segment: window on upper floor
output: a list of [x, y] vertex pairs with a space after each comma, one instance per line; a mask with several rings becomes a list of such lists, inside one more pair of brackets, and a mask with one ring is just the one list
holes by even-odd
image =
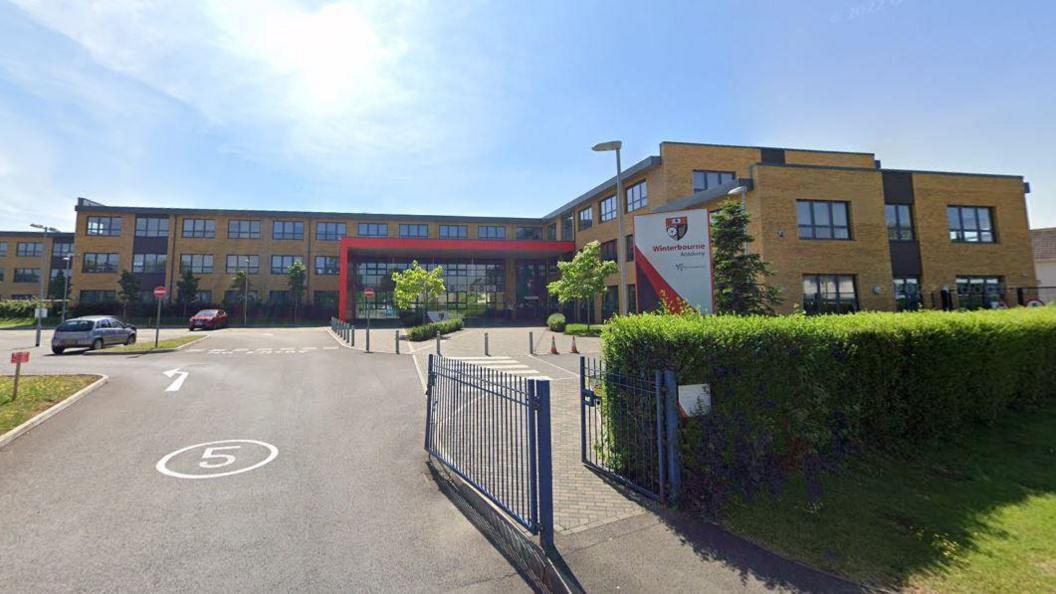
[[996, 241], [996, 235], [993, 223], [993, 209], [989, 207], [963, 206], [947, 206], [947, 214], [950, 240], [955, 242], [978, 243], [992, 243]]
[[542, 240], [542, 230], [538, 227], [515, 227], [515, 239], [522, 240]]
[[895, 204], [885, 204], [885, 216], [889, 241], [906, 241], [913, 240], [914, 236], [911, 209], [909, 205]]
[[213, 219], [184, 219], [182, 223], [182, 237], [187, 238], [207, 238], [211, 239], [216, 237], [216, 221]]
[[478, 225], [477, 229], [478, 233], [478, 239], [501, 240], [506, 239], [506, 229], [504, 226], [484, 225]]
[[635, 260], [634, 251], [634, 234], [628, 234], [625, 238], [625, 261], [631, 262]]
[[258, 220], [230, 220], [228, 224], [228, 239], [261, 239], [261, 222]]
[[334, 241], [339, 240], [347, 235], [347, 228], [345, 223], [335, 222], [317, 222], [316, 227], [316, 239], [320, 241]]
[[428, 224], [399, 224], [399, 233], [401, 238], [428, 238], [429, 236]]
[[287, 274], [291, 266], [296, 262], [303, 263], [303, 258], [300, 256], [284, 255], [271, 255], [271, 274]]
[[8, 242], [4, 241], [0, 241], [0, 257], [6, 257], [8, 253]]
[[546, 226], [546, 236], [548, 241], [557, 241], [557, 223], [552, 223]]
[[169, 217], [146, 216], [136, 218], [134, 235], [137, 237], [167, 237], [169, 230]]
[[849, 219], [849, 206], [848, 202], [809, 200], [800, 200], [796, 202], [799, 239], [847, 240], [851, 239]]
[[648, 206], [647, 189], [646, 181], [644, 180], [626, 189], [626, 207], [625, 212], [632, 212]]
[[563, 241], [574, 241], [574, 221], [572, 212], [568, 212], [561, 220], [561, 236]]
[[258, 274], [260, 267], [260, 255], [231, 254], [226, 256], [226, 273], [233, 273], [244, 272], [248, 274]]
[[582, 231], [591, 227], [593, 223], [593, 208], [589, 206], [579, 211], [578, 220], [578, 230]]
[[119, 254], [115, 253], [85, 253], [83, 259], [83, 266], [82, 271], [86, 273], [110, 273], [117, 272], [119, 264]]
[[464, 239], [468, 238], [468, 225], [445, 225], [441, 224], [439, 227], [439, 237], [442, 239]]
[[601, 258], [604, 261], [617, 261], [618, 257], [616, 240], [604, 241], [600, 246]]
[[193, 274], [211, 274], [214, 270], [214, 256], [211, 254], [182, 254], [180, 264], [180, 274], [184, 273], [185, 271], [189, 271]]
[[699, 170], [693, 170], [693, 192], [695, 193], [727, 183], [735, 179], [737, 175], [733, 172], [727, 171]]
[[616, 203], [615, 196], [611, 196], [599, 202], [599, 218], [600, 222], [603, 222], [615, 219], [616, 215]]
[[388, 227], [387, 223], [359, 223], [357, 227], [357, 235], [363, 237], [388, 237]]
[[301, 221], [278, 221], [273, 221], [273, 227], [272, 240], [304, 240], [304, 223]]
[[167, 254], [161, 253], [151, 253], [149, 254], [133, 254], [132, 272], [137, 273], [165, 273]]
[[53, 248], [52, 257], [62, 257], [67, 256], [73, 253], [73, 242], [55, 242], [53, 244]]
[[315, 256], [315, 275], [339, 275], [339, 258], [335, 256]]
[[87, 218], [86, 230], [86, 234], [90, 236], [120, 236], [122, 228], [122, 217], [91, 216]]
[[43, 242], [18, 242], [16, 248], [16, 257], [41, 257], [43, 254]]
[[40, 283], [40, 268], [14, 268], [13, 273], [13, 282], [18, 283]]

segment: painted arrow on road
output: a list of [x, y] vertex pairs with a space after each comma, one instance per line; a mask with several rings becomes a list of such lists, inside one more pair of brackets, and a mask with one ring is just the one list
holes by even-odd
[[164, 390], [167, 392], [177, 392], [182, 386], [189, 373], [178, 368], [163, 372], [166, 377], [172, 378], [177, 375], [180, 375]]

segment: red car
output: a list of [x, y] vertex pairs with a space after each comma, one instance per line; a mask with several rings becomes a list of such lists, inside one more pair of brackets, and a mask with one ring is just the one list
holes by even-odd
[[228, 323], [228, 316], [224, 310], [218, 309], [201, 310], [189, 319], [189, 330], [192, 331], [197, 328], [202, 329], [215, 329], [227, 327]]

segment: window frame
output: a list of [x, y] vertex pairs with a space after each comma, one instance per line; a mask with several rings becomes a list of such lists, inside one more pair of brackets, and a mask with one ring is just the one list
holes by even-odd
[[[592, 227], [594, 222], [593, 204], [579, 210], [577, 214], [577, 231], [583, 231]], [[584, 217], [585, 213], [589, 216]]]
[[304, 241], [304, 221], [294, 220], [272, 220], [272, 241]]
[[[165, 274], [167, 265], [167, 253], [150, 252], [152, 253], [133, 253], [132, 272], [140, 274]], [[148, 260], [152, 260], [150, 266], [151, 270], [148, 270]]]
[[[915, 240], [915, 233], [913, 225], [913, 215], [911, 206], [906, 204], [885, 204], [885, 222], [889, 241], [898, 241], [902, 242]], [[903, 208], [908, 222], [903, 220]], [[889, 215], [894, 214], [893, 218]]]
[[[303, 257], [298, 255], [278, 254], [273, 254], [270, 258], [270, 270], [272, 275], [287, 275], [290, 267], [294, 262], [299, 261], [303, 264]], [[285, 262], [287, 258], [290, 259], [289, 264], [277, 269], [275, 265], [276, 258], [280, 258], [280, 264]], [[276, 270], [280, 270], [277, 273]]]
[[168, 238], [170, 230], [170, 216], [142, 215], [137, 215], [135, 219], [134, 230], [134, 237], [149, 238]]
[[[214, 273], [215, 267], [215, 258], [213, 254], [185, 253], [180, 255], [179, 272], [182, 275], [188, 268], [192, 274], [210, 274]], [[190, 260], [189, 267], [185, 262], [185, 258]], [[194, 264], [197, 259], [200, 263], [198, 265]]]
[[543, 231], [541, 227], [535, 226], [514, 226], [514, 239], [525, 241], [541, 241], [543, 238]]
[[228, 239], [241, 240], [258, 240], [262, 238], [262, 221], [259, 219], [230, 219], [228, 222]]
[[[440, 224], [438, 227], [438, 237], [441, 239], [468, 239], [468, 225], [462, 224]], [[461, 230], [453, 234], [450, 232], [453, 230]]]
[[[40, 267], [14, 267], [12, 274], [12, 283], [32, 283], [39, 284], [41, 281], [41, 276], [42, 272]], [[31, 277], [33, 278], [27, 278], [27, 276]]]
[[477, 225], [477, 238], [484, 240], [506, 240], [506, 225]]
[[399, 238], [413, 238], [418, 239], [430, 237], [429, 228], [429, 224], [415, 223], [399, 223], [398, 228]]
[[[228, 274], [236, 274], [244, 269], [248, 275], [259, 274], [260, 270], [260, 256], [255, 254], [227, 254], [225, 258], [225, 272]], [[241, 266], [242, 259], [247, 259], [247, 263], [245, 267]], [[233, 268], [231, 265], [231, 259], [235, 257], [235, 264]], [[256, 264], [253, 263], [255, 259]]]
[[[97, 236], [116, 237], [121, 235], [123, 224], [123, 217], [117, 216], [88, 216], [86, 220], [85, 236]], [[105, 226], [102, 224], [105, 219], [106, 223]], [[93, 222], [95, 224], [93, 231]]]
[[[995, 208], [991, 206], [963, 205], [951, 204], [946, 206], [947, 212], [947, 223], [949, 234], [949, 238], [952, 243], [965, 244], [995, 244], [999, 241], [995, 220]], [[965, 219], [964, 215], [966, 210], [973, 210], [976, 225], [973, 229], [965, 227]], [[979, 212], [986, 211], [989, 225], [989, 229], [984, 229], [980, 224]], [[957, 210], [959, 228], [950, 227], [950, 216], [953, 209]], [[967, 239], [967, 233], [976, 233], [976, 240]], [[982, 240], [982, 233], [989, 233], [990, 240]]]
[[[357, 225], [357, 236], [362, 237], [388, 237], [389, 235], [388, 223], [359, 222]], [[372, 229], [378, 232], [375, 233], [371, 232]], [[363, 232], [365, 228], [368, 232]]]
[[[730, 171], [717, 170], [695, 169], [692, 173], [692, 186], [694, 194], [711, 188], [716, 187], [737, 179], [736, 172]], [[708, 175], [715, 175], [717, 178], [717, 183], [714, 185], [709, 185]], [[698, 174], [701, 174], [704, 182], [704, 186], [700, 188], [697, 184]], [[725, 176], [730, 177], [726, 181], [722, 181]]]
[[599, 214], [599, 222], [604, 222], [616, 219], [616, 194], [613, 195], [601, 200], [598, 204]]
[[[107, 252], [85, 252], [82, 257], [82, 273], [91, 274], [109, 274], [116, 273], [120, 267], [120, 257], [119, 253]], [[98, 269], [100, 256], [105, 256], [107, 260], [105, 269]], [[89, 269], [88, 263], [90, 255], [93, 263], [92, 269]], [[114, 261], [112, 269], [109, 268], [109, 261], [112, 257]]]
[[[181, 234], [181, 238], [202, 239], [216, 239], [216, 219], [194, 218], [184, 218], [182, 221]], [[190, 222], [190, 229], [187, 227]]]
[[[892, 288], [895, 299], [896, 311], [915, 311], [921, 309], [923, 305], [923, 296], [921, 290], [920, 275], [902, 275], [893, 277], [892, 282]], [[912, 285], [916, 287], [916, 304], [909, 304], [911, 294], [905, 290], [905, 287]]]
[[[318, 276], [332, 276], [340, 274], [340, 256], [320, 255], [316, 255], [314, 258], [314, 273]], [[334, 264], [332, 269], [325, 265], [329, 263], [330, 260]], [[323, 266], [320, 266], [320, 261], [321, 259], [325, 261]]]
[[343, 222], [327, 221], [316, 221], [316, 241], [338, 241], [347, 235], [347, 223]]
[[[860, 311], [860, 302], [857, 275], [845, 273], [803, 273], [802, 278], [802, 308], [810, 315], [829, 313], [852, 313]], [[841, 281], [845, 279], [850, 279], [853, 298], [849, 308], [844, 312], [841, 307], [842, 302]], [[836, 286], [836, 299], [834, 308], [830, 308], [823, 295], [823, 280], [831, 280]], [[808, 306], [808, 294], [806, 290], [806, 283], [808, 279], [812, 280], [817, 288], [813, 297], [809, 299], [813, 305]]]
[[[44, 253], [44, 245], [42, 241], [28, 241], [24, 242], [17, 242], [16, 247], [16, 257], [25, 258], [36, 258], [43, 257]], [[23, 249], [27, 246], [34, 246], [33, 249]]]
[[[648, 199], [647, 180], [643, 179], [627, 188], [625, 191], [625, 213], [630, 213], [648, 207]], [[632, 194], [636, 195], [632, 200]]]
[[[807, 199], [796, 199], [797, 238], [801, 240], [818, 241], [853, 241], [854, 237], [850, 205], [849, 201]], [[839, 225], [835, 224], [834, 209], [835, 205], [843, 205], [846, 225]], [[817, 205], [825, 205], [829, 223], [821, 224], [817, 222]], [[804, 224], [801, 219], [800, 204], [809, 205], [810, 219], [809, 224]], [[825, 229], [829, 231], [831, 237], [818, 237], [817, 229]], [[836, 237], [838, 229], [846, 229], [846, 237]], [[811, 236], [804, 236], [804, 227], [811, 229]]]

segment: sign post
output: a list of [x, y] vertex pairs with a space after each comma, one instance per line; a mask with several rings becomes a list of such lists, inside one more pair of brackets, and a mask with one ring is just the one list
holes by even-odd
[[[365, 348], [366, 352], [370, 353], [370, 309], [369, 305], [365, 303], [366, 321], [366, 341]], [[373, 301], [375, 297], [375, 290], [370, 287], [364, 288], [364, 301], [368, 300]]]
[[11, 352], [11, 363], [16, 365], [15, 373], [13, 383], [13, 392], [11, 402], [14, 402], [17, 398], [20, 376], [21, 363], [28, 363], [29, 359], [29, 351]]
[[167, 289], [163, 286], [154, 287], [153, 293], [157, 302], [157, 308], [155, 340], [155, 349], [157, 349], [159, 344], [161, 308], [162, 302], [167, 293]]

